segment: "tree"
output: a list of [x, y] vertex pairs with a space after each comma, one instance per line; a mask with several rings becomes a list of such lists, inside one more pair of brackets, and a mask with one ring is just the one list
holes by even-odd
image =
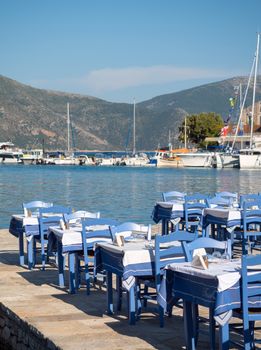
[[[197, 115], [188, 115], [186, 118], [187, 140], [188, 141], [202, 147], [206, 146], [205, 145], [204, 141], [206, 137], [215, 137], [219, 136], [221, 130], [224, 125], [224, 122], [221, 116], [212, 112], [210, 113], [201, 113]], [[179, 140], [184, 142], [185, 136], [185, 119], [179, 129]]]

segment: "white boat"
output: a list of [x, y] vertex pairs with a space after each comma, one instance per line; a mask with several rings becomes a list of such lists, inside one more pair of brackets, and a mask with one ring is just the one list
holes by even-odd
[[227, 152], [229, 153], [223, 152], [215, 152], [213, 156], [213, 167], [216, 168], [239, 168], [239, 154], [235, 153], [233, 153]]
[[154, 165], [158, 167], [175, 167], [173, 168], [182, 167], [183, 165], [181, 159], [179, 156], [177, 156], [176, 152], [179, 151], [181, 152], [181, 150], [173, 150], [172, 147], [171, 142], [167, 147], [159, 148], [151, 158], [150, 156], [150, 164]]
[[91, 166], [96, 165], [94, 157], [89, 157], [86, 155], [81, 155], [78, 157], [79, 165], [84, 165], [88, 166], [93, 165]]
[[15, 149], [15, 145], [13, 143], [9, 142], [3, 142], [1, 143], [0, 144], [0, 163], [3, 164], [16, 164], [21, 163], [20, 157], [22, 156], [22, 151]]
[[186, 153], [177, 153], [177, 155], [181, 160], [181, 162], [182, 166], [187, 167], [213, 167], [214, 161], [214, 153], [212, 152], [188, 152]]
[[122, 157], [119, 165], [124, 166], [151, 166], [150, 161], [150, 160], [146, 154], [142, 153], [140, 154], [135, 154], [134, 156], [130, 156]]
[[21, 158], [20, 158], [24, 165], [25, 164], [41, 164], [43, 160], [43, 150], [41, 149], [33, 149], [29, 150], [24, 150]]
[[[260, 33], [258, 33], [257, 40], [257, 46], [254, 60], [252, 70], [255, 65], [254, 75], [253, 92], [252, 106], [250, 130], [250, 143], [249, 148], [241, 149], [239, 153], [239, 163], [241, 169], [261, 169], [261, 142], [260, 138], [255, 138], [253, 135], [254, 118], [255, 112], [255, 105], [256, 85], [257, 75], [259, 55], [259, 51]], [[250, 83], [251, 76], [252, 71], [251, 70], [249, 81]]]

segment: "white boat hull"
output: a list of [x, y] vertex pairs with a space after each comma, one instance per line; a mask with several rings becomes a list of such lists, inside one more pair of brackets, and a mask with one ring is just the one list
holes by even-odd
[[239, 164], [241, 169], [261, 169], [261, 154], [240, 154], [239, 159]]
[[207, 154], [205, 153], [199, 154], [201, 153], [186, 153], [182, 154], [177, 154], [181, 159], [181, 163], [182, 163], [184, 167], [212, 167], [213, 165], [213, 154], [211, 153]]
[[216, 153], [213, 158], [214, 160], [213, 167], [218, 168], [239, 168], [239, 155], [235, 154], [217, 153]]
[[179, 167], [183, 167], [182, 161], [178, 159], [157, 159], [156, 166], [159, 167], [173, 167], [175, 168]]

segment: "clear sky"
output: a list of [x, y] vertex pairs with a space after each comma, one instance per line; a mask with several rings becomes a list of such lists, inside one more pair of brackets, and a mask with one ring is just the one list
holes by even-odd
[[261, 30], [261, 0], [0, 0], [0, 74], [35, 87], [90, 95], [110, 101], [132, 103], [134, 96], [137, 102], [143, 101], [159, 95], [178, 91], [210, 82], [214, 82], [240, 75], [249, 75], [256, 46], [256, 33]]

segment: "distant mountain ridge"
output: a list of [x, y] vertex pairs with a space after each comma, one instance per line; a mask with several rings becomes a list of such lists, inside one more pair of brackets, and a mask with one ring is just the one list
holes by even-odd
[[[77, 150], [119, 150], [132, 149], [132, 121], [133, 105], [125, 103], [113, 103], [94, 97], [40, 89], [29, 86], [0, 75], [0, 141], [11, 141], [21, 148], [41, 147], [44, 139], [45, 148], [49, 150], [59, 149], [64, 150], [67, 146], [67, 125], [66, 104], [70, 102], [70, 113], [72, 124], [74, 145]], [[146, 101], [136, 104], [136, 150], [153, 150], [159, 145], [164, 145], [168, 144], [169, 131], [173, 144], [177, 143], [178, 129], [186, 114], [197, 114], [203, 112], [214, 112], [226, 117], [229, 110], [229, 98], [234, 95], [234, 86], [246, 83], [246, 77], [239, 77], [200, 86], [174, 93], [158, 96]], [[259, 85], [256, 93], [258, 99], [261, 99], [261, 90]], [[252, 103], [250, 96], [247, 105]]]

